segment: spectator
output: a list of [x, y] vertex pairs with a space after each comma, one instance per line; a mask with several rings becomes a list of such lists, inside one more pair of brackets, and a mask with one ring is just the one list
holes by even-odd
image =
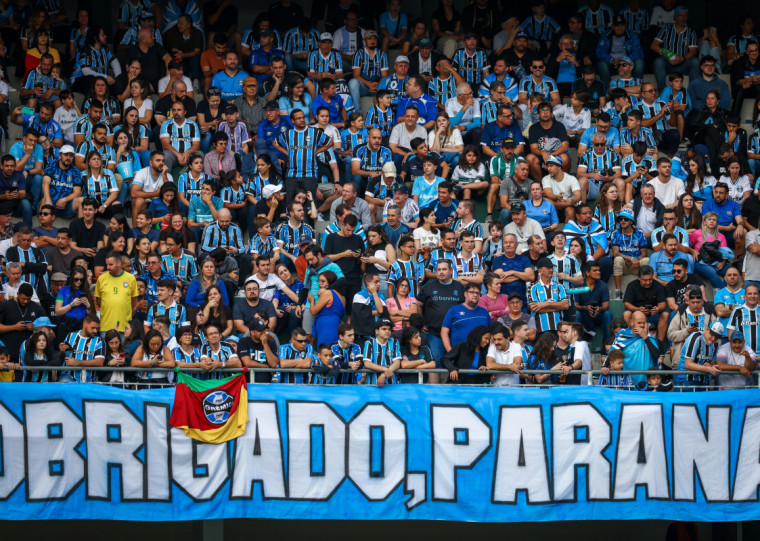
[[[690, 263], [684, 258], [679, 258], [672, 262], [672, 271], [673, 279], [665, 284], [666, 304], [673, 315], [679, 308], [679, 307], [687, 301], [686, 293], [691, 290], [696, 290], [701, 291], [703, 298], [706, 294], [702, 280], [689, 271]], [[727, 320], [730, 313], [725, 316]], [[718, 298], [716, 293], [716, 300]]]
[[502, 285], [501, 290], [502, 294], [510, 295], [514, 293], [518, 294], [523, 301], [526, 302], [526, 284], [535, 280], [535, 274], [526, 255], [517, 255], [518, 240], [516, 234], [503, 234], [503, 254], [495, 257], [492, 264], [492, 269], [500, 278]]
[[698, 289], [691, 289], [685, 296], [687, 301], [680, 306], [669, 323], [667, 337], [671, 342], [671, 359], [680, 358], [681, 349], [688, 336], [696, 332], [702, 332], [710, 327], [718, 319], [711, 304], [706, 304], [702, 292]]
[[716, 365], [717, 343], [721, 338], [724, 332], [723, 325], [716, 321], [710, 326], [705, 326], [704, 330], [695, 332], [688, 336], [681, 351], [678, 366], [678, 370], [702, 372], [706, 375], [674, 375], [674, 384], [680, 387], [689, 386], [696, 390], [710, 384], [712, 376], [717, 376], [721, 371]]
[[658, 282], [654, 280], [654, 269], [648, 265], [644, 265], [639, 268], [639, 277], [638, 281], [630, 283], [626, 289], [623, 300], [625, 309], [624, 318], [630, 326], [633, 312], [640, 312], [645, 316], [650, 325], [656, 329], [658, 339], [663, 343], [666, 335], [668, 320], [667, 307], [664, 287]]
[[[718, 383], [722, 389], [727, 389], [739, 387], [748, 387], [753, 384], [750, 374], [754, 369], [756, 365], [756, 353], [746, 345], [744, 335], [737, 331], [732, 334], [731, 341], [720, 346], [716, 354], [716, 366], [721, 372], [718, 376]], [[731, 372], [739, 372], [739, 374], [731, 374]]]
[[122, 257], [118, 252], [113, 251], [106, 255], [106, 265], [109, 272], [101, 274], [96, 284], [94, 296], [95, 300], [95, 306], [102, 318], [101, 322], [104, 328], [111, 329], [116, 329], [123, 333], [127, 322], [131, 321], [134, 310], [136, 298], [138, 294], [135, 277], [122, 269]]
[[528, 307], [536, 318], [538, 334], [548, 331], [556, 331], [562, 318], [560, 313], [570, 308], [570, 304], [564, 286], [552, 281], [553, 269], [552, 262], [547, 258], [538, 260], [538, 279], [530, 289], [528, 295]]
[[578, 320], [589, 334], [595, 334], [595, 328], [601, 326], [605, 343], [610, 336], [610, 325], [612, 321], [612, 315], [609, 309], [610, 298], [608, 286], [601, 281], [601, 270], [599, 265], [595, 260], [584, 265], [584, 278], [580, 285], [588, 287], [589, 292], [574, 294], [574, 302]]

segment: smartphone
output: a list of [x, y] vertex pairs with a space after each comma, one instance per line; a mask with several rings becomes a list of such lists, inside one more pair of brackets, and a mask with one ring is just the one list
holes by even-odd
[[35, 114], [35, 110], [33, 108], [27, 107], [22, 107], [21, 112], [26, 115], [33, 115]]

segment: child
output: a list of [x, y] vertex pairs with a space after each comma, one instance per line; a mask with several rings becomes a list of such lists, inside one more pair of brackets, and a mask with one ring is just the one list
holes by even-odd
[[245, 122], [238, 122], [239, 115], [237, 107], [233, 104], [228, 104], [225, 108], [223, 114], [224, 122], [220, 123], [218, 130], [227, 134], [229, 138], [228, 146], [228, 150], [241, 156], [248, 153], [249, 149], [248, 145], [251, 141]]
[[740, 128], [740, 117], [731, 115], [726, 120], [726, 131], [724, 135], [724, 139], [726, 143], [730, 144], [735, 154], [741, 159], [748, 159], [748, 139], [746, 131], [742, 128]]
[[482, 246], [481, 251], [484, 263], [490, 267], [491, 263], [495, 257], [503, 253], [502, 244], [503, 224], [499, 221], [494, 221], [489, 224], [488, 229], [489, 236], [485, 240]]
[[641, 93], [641, 88], [642, 80], [633, 76], [633, 70], [634, 66], [632, 61], [627, 55], [620, 58], [618, 65], [618, 72], [620, 79], [610, 81], [610, 88], [620, 88], [626, 91], [627, 96], [640, 97]]
[[240, 225], [243, 235], [247, 228], [248, 204], [246, 200], [245, 191], [242, 187], [244, 180], [240, 172], [236, 170], [231, 170], [222, 174], [221, 179], [223, 187], [220, 196], [224, 205], [232, 214], [232, 220]]
[[[660, 96], [660, 100], [666, 103], [672, 101], [671, 115], [669, 121], [669, 125], [677, 128], [682, 139], [684, 136], [684, 131], [685, 119], [691, 110], [691, 101], [684, 87], [684, 76], [678, 72], [674, 72], [668, 75], [669, 84], [663, 90]], [[745, 143], [746, 141], [746, 133], [745, 135]]]
[[325, 384], [334, 385], [336, 382], [336, 376], [340, 367], [332, 364], [333, 356], [331, 346], [327, 344], [319, 344], [317, 348], [317, 358], [313, 360], [312, 365], [313, 372], [311, 384]]
[[151, 242], [151, 250], [155, 252], [158, 248], [160, 238], [160, 232], [152, 227], [153, 223], [153, 214], [151, 210], [147, 209], [140, 210], [136, 217], [135, 227], [131, 230], [133, 238], [137, 239], [140, 235], [147, 235]]
[[[596, 385], [625, 390], [630, 390], [634, 387], [628, 374], [616, 374], [609, 373], [601, 375]], [[609, 365], [609, 370], [617, 372], [623, 369], [623, 364], [625, 357], [624, 351], [616, 350], [611, 350], [607, 358]]]
[[51, 84], [50, 89], [54, 89], [53, 95], [51, 95], [50, 100], [56, 101], [60, 100], [60, 96], [61, 92], [68, 89], [67, 84], [65, 80], [62, 76], [62, 65], [58, 63], [54, 64], [51, 70]]
[[528, 137], [528, 132], [531, 125], [539, 121], [538, 116], [538, 107], [544, 100], [544, 95], [539, 92], [534, 92], [529, 95], [529, 107], [526, 113], [524, 114], [522, 124], [524, 137]]
[[0, 346], [0, 382], [14, 382], [15, 374], [14, 370], [19, 368], [19, 364], [11, 362], [10, 354], [7, 348]]
[[383, 144], [387, 146], [390, 132], [393, 127], [393, 112], [391, 108], [392, 99], [392, 95], [391, 91], [384, 89], [380, 89], [376, 94], [377, 105], [374, 105], [367, 113], [365, 125], [367, 129], [372, 128], [380, 128], [383, 139]]
[[622, 159], [621, 168], [622, 177], [625, 182], [625, 192], [623, 201], [631, 201], [642, 185], [652, 179], [656, 170], [654, 159], [652, 158], [644, 141], [636, 141], [631, 145], [632, 153]]
[[271, 232], [272, 230], [271, 223], [264, 216], [257, 216], [254, 220], [253, 225], [257, 232], [256, 234], [251, 236], [249, 244], [249, 251], [254, 259], [260, 255], [267, 254], [272, 254], [272, 257], [279, 257], [279, 249], [278, 244]]
[[609, 353], [611, 347], [615, 340], [616, 334], [621, 330], [629, 327], [623, 318], [614, 318], [610, 324], [610, 335], [604, 342], [604, 351], [605, 355]]
[[345, 176], [346, 180], [351, 178], [351, 159], [355, 148], [367, 142], [367, 131], [364, 127], [364, 121], [359, 113], [354, 112], [349, 115], [348, 119], [349, 123], [349, 127], [340, 132], [341, 142], [341, 150], [336, 150], [337, 153], [344, 162]]
[[53, 117], [60, 125], [63, 136], [64, 144], [75, 145], [73, 131], [76, 121], [81, 115], [75, 101], [73, 94], [68, 90], [64, 90], [58, 95], [63, 105], [56, 109]]
[[179, 212], [178, 195], [177, 187], [172, 183], [168, 183], [161, 186], [159, 197], [152, 200], [149, 206], [148, 210], [153, 213], [152, 225], [156, 225], [161, 224], [160, 229], [162, 230], [168, 227], [169, 219], [172, 214]]
[[189, 169], [180, 175], [178, 179], [178, 199], [182, 206], [184, 212], [188, 211], [192, 199], [200, 197], [202, 184], [206, 178], [203, 168], [203, 155], [199, 153], [192, 153], [188, 161]]
[[380, 30], [382, 37], [381, 49], [387, 52], [389, 48], [399, 48], [407, 36], [407, 31], [408, 27], [407, 18], [401, 11], [401, 0], [390, 0], [388, 3], [388, 10], [380, 15], [379, 20]]
[[576, 146], [585, 129], [589, 128], [591, 124], [591, 112], [585, 105], [589, 98], [589, 94], [585, 92], [573, 92], [570, 100], [570, 104], [559, 105], [555, 107], [553, 113], [556, 120], [564, 125], [572, 144]]
[[486, 168], [481, 162], [477, 152], [474, 146], [469, 145], [463, 149], [464, 160], [460, 161], [454, 170], [451, 180], [455, 184], [455, 188], [462, 193], [462, 199], [472, 199], [473, 194], [483, 195], [490, 186], [490, 182]]

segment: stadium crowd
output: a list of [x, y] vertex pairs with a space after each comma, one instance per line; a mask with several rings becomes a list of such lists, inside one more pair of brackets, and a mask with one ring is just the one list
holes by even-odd
[[[427, 383], [584, 384], [592, 364], [589, 343], [601, 332], [606, 359], [599, 385], [667, 391], [669, 378], [618, 374], [661, 367], [693, 371], [673, 378], [674, 385], [730, 388], [751, 383], [760, 339], [760, 202], [757, 178], [760, 173], [760, 45], [750, 16], [737, 29], [690, 28], [688, 7], [664, 0], [650, 11], [635, 0], [619, 11], [593, 0], [578, 9], [554, 13], [544, 0], [532, 0], [523, 14], [488, 0], [475, 0], [459, 12], [451, 0], [442, 0], [426, 18], [407, 18], [400, 0], [355, 4], [348, 0], [315, 1], [310, 16], [294, 0], [278, 0], [243, 29], [231, 0], [170, 0], [165, 7], [147, 0], [124, 0], [113, 37], [92, 24], [86, 8], [70, 14], [60, 0], [0, 0], [0, 65], [21, 80], [17, 96], [0, 80], [0, 127], [20, 126], [22, 136], [0, 160], [0, 247], [3, 301], [0, 305], [0, 380], [171, 384], [172, 374], [155, 368], [202, 368], [200, 379], [224, 377], [219, 368], [304, 368], [310, 372], [251, 372], [251, 382], [378, 384], [419, 381], [397, 369], [420, 369]], [[143, 368], [137, 373], [89, 371], [99, 366]], [[623, 318], [612, 320], [610, 300], [624, 303]], [[62, 366], [58, 372], [17, 370], [22, 366]], [[459, 374], [472, 369], [503, 373]]]

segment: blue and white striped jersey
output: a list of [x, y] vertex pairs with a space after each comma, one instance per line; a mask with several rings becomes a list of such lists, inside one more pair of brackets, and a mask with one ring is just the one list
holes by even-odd
[[[315, 361], [319, 362], [316, 354], [310, 344], [306, 343], [303, 350], [299, 351], [295, 349], [291, 343], [280, 345], [279, 356], [280, 363], [283, 359], [291, 360], [296, 359], [303, 359], [308, 358], [311, 362]], [[280, 383], [310, 383], [310, 373], [295, 373], [289, 372], [280, 374]]]
[[23, 82], [23, 86], [26, 90], [30, 90], [34, 89], [35, 85], [41, 85], [43, 92], [53, 87], [54, 80], [49, 76], [42, 74], [38, 68], [29, 71], [25, 76]]
[[[661, 110], [667, 106], [667, 103], [661, 100], [654, 100], [651, 104], [647, 104], [644, 100], [635, 105], [636, 109], [640, 110], [643, 114], [644, 119], [649, 119], [659, 114]], [[670, 112], [666, 112], [660, 119], [656, 121], [655, 128], [660, 131], [666, 131], [668, 128], [667, 124], [670, 118], [671, 114]]]
[[578, 10], [578, 14], [583, 18], [584, 24], [584, 28], [588, 31], [598, 34], [602, 34], [611, 27], [614, 14], [613, 10], [609, 6], [601, 4], [596, 10], [592, 10], [588, 5], [580, 7]]
[[623, 128], [620, 130], [621, 144], [633, 145], [635, 142], [641, 141], [645, 143], [648, 149], [656, 147], [656, 143], [653, 136], [652, 131], [648, 128], [640, 126], [638, 135], [634, 135], [628, 128]]
[[270, 184], [270, 180], [275, 180], [270, 178], [266, 179], [261, 178], [260, 175], [256, 175], [249, 179], [248, 179], [245, 185], [245, 191], [246, 195], [251, 195], [258, 201], [261, 197], [261, 192], [263, 187]]
[[181, 15], [185, 14], [191, 17], [193, 26], [194, 26], [202, 30], [202, 16], [200, 7], [196, 0], [187, 0], [183, 9], [178, 5], [176, 0], [171, 0], [164, 9], [164, 20], [165, 24], [163, 28], [164, 33], [169, 27], [174, 25]]
[[456, 88], [457, 84], [452, 74], [448, 78], [444, 79], [437, 77], [432, 78], [428, 84], [428, 91], [427, 93], [433, 97], [437, 103], [444, 105], [451, 98], [456, 96]]
[[606, 212], [602, 212], [598, 206], [594, 210], [594, 219], [598, 221], [607, 232], [610, 237], [615, 229], [617, 224], [616, 223], [617, 213], [612, 209], [607, 210]]
[[[237, 357], [237, 354], [232, 351], [230, 347], [222, 344], [218, 344], [218, 349], [215, 351], [209, 343], [204, 343], [200, 349], [201, 357], [208, 357], [214, 361], [225, 362], [225, 363], [231, 359], [229, 358]], [[229, 374], [222, 372], [214, 372], [208, 372], [207, 379], [223, 379], [229, 376]]]
[[284, 37], [284, 41], [282, 49], [287, 53], [291, 54], [310, 53], [318, 49], [319, 36], [316, 30], [312, 28], [306, 35], [300, 34], [298, 27], [294, 27], [286, 32]]
[[321, 129], [312, 127], [307, 127], [300, 131], [294, 128], [285, 133], [280, 135], [278, 139], [278, 144], [288, 152], [289, 164], [288, 177], [307, 178], [317, 178], [317, 149], [330, 143], [330, 139]]
[[410, 296], [417, 297], [421, 284], [424, 279], [424, 266], [422, 261], [405, 260], [397, 259], [391, 264], [387, 279], [390, 284], [395, 284], [395, 282], [401, 278], [405, 278], [409, 280], [410, 286]]
[[[88, 114], [86, 114], [79, 117], [75, 122], [73, 129], [73, 135], [85, 135], [85, 143], [90, 139], [93, 126]], [[107, 135], [112, 135], [113, 133], [112, 128], [108, 122], [103, 119], [97, 122], [104, 124], [107, 128]]]
[[571, 288], [572, 284], [567, 280], [560, 281], [557, 277], [558, 273], [563, 273], [567, 274], [571, 277], [576, 277], [581, 275], [581, 265], [577, 258], [571, 254], [567, 253], [560, 259], [554, 254], [549, 255], [549, 260], [553, 263], [554, 273], [551, 280], [562, 284], [566, 290]]
[[224, 203], [235, 204], [240, 204], [245, 202], [245, 190], [241, 187], [234, 189], [230, 186], [226, 186], [222, 188], [220, 196]]
[[751, 43], [758, 44], [758, 38], [753, 34], [748, 36], [736, 34], [731, 36], [728, 40], [726, 44], [726, 48], [733, 45], [735, 49], [735, 53], [745, 53], [747, 45]]
[[370, 56], [369, 52], [365, 48], [357, 51], [354, 55], [352, 69], [360, 69], [360, 73], [361, 77], [372, 82], [379, 82], [383, 77], [382, 72], [388, 70], [388, 61], [386, 53], [379, 49], [375, 49], [374, 55]]
[[373, 128], [379, 128], [382, 133], [382, 137], [389, 137], [393, 126], [394, 113], [391, 106], [386, 111], [382, 111], [378, 105], [373, 105], [367, 113], [365, 121], [366, 129]]
[[[401, 360], [401, 356], [399, 344], [396, 339], [391, 337], [383, 344], [376, 338], [372, 338], [365, 343], [363, 355], [365, 362], [371, 362], [377, 365], [385, 367], [389, 367], [397, 360]], [[373, 372], [366, 374], [366, 384], [376, 384], [377, 380], [377, 373]], [[386, 380], [385, 384], [393, 384], [398, 382], [395, 373], [390, 379]]]
[[[175, 362], [191, 363], [195, 364], [200, 362], [201, 354], [199, 348], [193, 347], [190, 353], [184, 351], [181, 347], [176, 347], [172, 352]], [[207, 374], [202, 372], [190, 372], [188, 373], [197, 379], [204, 380], [208, 378]]]
[[528, 34], [529, 38], [534, 40], [551, 41], [556, 33], [560, 30], [560, 25], [552, 18], [548, 16], [544, 16], [543, 20], [538, 20], [534, 15], [520, 23], [520, 28]]
[[661, 42], [662, 47], [673, 52], [678, 56], [685, 57], [688, 53], [690, 48], [697, 48], [697, 38], [696, 34], [691, 28], [687, 27], [680, 33], [673, 23], [662, 27], [654, 40]]
[[640, 35], [649, 30], [650, 24], [650, 14], [646, 9], [640, 8], [635, 12], [633, 12], [628, 8], [624, 8], [619, 12], [628, 23], [628, 29], [635, 34]]
[[[455, 231], [471, 231], [475, 236], [476, 241], [480, 240], [481, 242], [483, 239], [483, 232], [481, 224], [476, 220], [474, 220], [468, 224], [465, 224], [462, 219], [457, 219], [454, 223], [452, 229]], [[461, 246], [458, 246], [458, 249], [461, 249]]]
[[[676, 225], [672, 233], [676, 236], [678, 243], [685, 247], [689, 247], [688, 232], [684, 229]], [[652, 231], [651, 240], [652, 247], [655, 248], [661, 243], [662, 239], [666, 233], [665, 226], [660, 226]]]
[[163, 303], [157, 303], [149, 308], [145, 325], [152, 326], [157, 316], [168, 316], [170, 321], [170, 334], [174, 335], [178, 327], [187, 320], [185, 307], [174, 302], [167, 308]]
[[[347, 128], [340, 132], [341, 142], [341, 151], [349, 151], [353, 152], [353, 149], [367, 142], [367, 128], [362, 128], [354, 134]], [[370, 114], [368, 111], [367, 117], [368, 119]], [[372, 109], [376, 109], [374, 105]]]
[[495, 121], [497, 117], [497, 109], [499, 104], [490, 100], [490, 97], [485, 99], [481, 100], [481, 125], [485, 126], [487, 124]]
[[470, 259], [465, 259], [460, 251], [455, 257], [456, 273], [457, 277], [469, 277], [474, 276], [481, 270], [483, 263], [481, 256], [477, 254], [471, 254]]
[[[129, 46], [137, 44], [137, 36], [140, 29], [138, 25], [130, 27], [125, 33], [119, 45]], [[159, 29], [153, 28], [152, 32], [154, 37], [155, 41], [158, 45], [163, 47], [163, 42], [162, 35]]]
[[[50, 372], [40, 372], [24, 371], [22, 374], [22, 382], [34, 382], [47, 383], [49, 380]], [[19, 361], [22, 366], [27, 366], [25, 359], [25, 352], [27, 341], [23, 341], [19, 350]], [[46, 359], [40, 358], [35, 358], [39, 361], [43, 361]]]
[[609, 244], [608, 234], [598, 221], [594, 220], [587, 226], [581, 226], [576, 222], [571, 220], [565, 224], [563, 231], [569, 243], [574, 238], [579, 238], [585, 242], [587, 254], [592, 255], [599, 248], [603, 248], [605, 252], [608, 252]]
[[395, 73], [383, 78], [378, 85], [378, 90], [387, 90], [391, 92], [391, 108], [395, 113], [398, 104], [402, 97], [406, 97], [406, 85], [410, 77], [399, 78]]
[[309, 64], [308, 71], [315, 73], [334, 73], [338, 71], [342, 71], [342, 60], [338, 51], [332, 50], [327, 57], [324, 57], [320, 50], [314, 50], [309, 56]]
[[757, 306], [752, 308], [744, 304], [733, 309], [729, 322], [728, 329], [741, 331], [744, 335], [747, 344], [753, 351], [757, 351], [758, 346], [760, 346], [760, 310]]
[[[713, 362], [715, 361], [719, 342], [708, 345], [705, 340], [703, 331], [698, 331], [689, 335], [686, 339], [681, 350], [678, 366], [678, 370], [687, 370], [685, 363], [687, 358], [700, 365]], [[706, 372], [699, 375], [677, 375], [673, 378], [677, 384], [682, 385], [687, 383], [691, 385], [709, 385], [712, 376]]]
[[[321, 239], [321, 248], [325, 249], [324, 248], [326, 239], [329, 234], [338, 232], [342, 229], [340, 225], [336, 221], [329, 224], [323, 233]], [[353, 233], [361, 238], [362, 242], [366, 245], [367, 241], [366, 233], [360, 222], [357, 225]]]
[[[90, 338], [83, 336], [80, 331], [69, 333], [64, 341], [70, 348], [65, 352], [64, 357], [72, 358], [78, 361], [90, 361], [97, 358], [101, 358], [105, 359], [103, 342], [98, 335]], [[95, 372], [83, 370], [78, 367], [72, 367], [68, 370], [61, 371], [61, 375], [71, 376], [75, 381], [84, 382], [94, 382], [97, 378]]]
[[[244, 32], [241, 41], [241, 46], [247, 48], [252, 51], [260, 47], [257, 39], [259, 32], [252, 27], [248, 27]], [[274, 34], [273, 48], [281, 48], [282, 38], [279, 31], [272, 27], [271, 30]]]
[[209, 252], [218, 247], [232, 247], [237, 248], [239, 252], [243, 252], [245, 248], [243, 237], [240, 227], [236, 223], [231, 223], [226, 230], [221, 228], [217, 222], [212, 222], [205, 227], [202, 238], [201, 251]]
[[48, 264], [44, 252], [35, 246], [28, 249], [22, 249], [18, 246], [11, 246], [6, 250], [5, 259], [9, 262], [14, 262], [25, 263], [22, 269], [21, 281], [29, 283], [36, 289], [41, 285], [48, 286], [47, 266]]
[[76, 155], [80, 157], [85, 158], [90, 151], [97, 151], [100, 155], [102, 159], [104, 168], [116, 162], [116, 155], [114, 150], [110, 145], [105, 144], [100, 147], [97, 146], [93, 140], [84, 140], [77, 148]]
[[543, 76], [540, 82], [535, 81], [532, 75], [529, 75], [520, 80], [519, 87], [519, 93], [525, 93], [528, 97], [535, 92], [540, 93], [546, 101], [551, 101], [551, 94], [559, 91], [555, 80], [547, 76]]
[[33, 128], [41, 134], [46, 136], [51, 142], [55, 139], [62, 138], [61, 126], [57, 121], [51, 118], [48, 122], [42, 123], [38, 114], [32, 115], [22, 115], [23, 129], [24, 135], [29, 128]]
[[454, 279], [458, 278], [456, 256], [456, 251], [448, 252], [440, 247], [431, 252], [430, 257], [425, 269], [432, 272], [436, 271], [437, 264], [439, 260], [447, 259], [451, 261], [453, 269], [453, 277]]
[[[331, 364], [339, 368], [350, 368], [348, 363], [356, 361], [363, 361], [362, 348], [357, 344], [351, 344], [346, 348], [344, 348], [337, 342], [330, 347], [333, 355]], [[342, 373], [337, 376], [336, 381], [337, 384], [356, 384], [363, 375], [358, 373]]]
[[632, 77], [625, 79], [621, 77], [620, 78], [614, 79], [610, 81], [610, 89], [615, 88], [619, 88], [624, 89], [630, 87], [638, 86], [642, 84], [642, 80], [636, 77]]
[[480, 85], [485, 76], [484, 70], [490, 69], [490, 65], [487, 53], [478, 47], [472, 54], [468, 52], [466, 48], [460, 48], [455, 53], [452, 59], [452, 66], [465, 80], [475, 88]]
[[100, 177], [96, 178], [91, 175], [89, 177], [85, 171], [82, 176], [83, 195], [86, 197], [91, 197], [97, 200], [101, 205], [104, 204], [112, 192], [118, 192], [118, 186], [113, 172], [107, 169], [103, 169]]
[[358, 161], [360, 165], [360, 170], [364, 171], [380, 173], [384, 164], [392, 161], [392, 153], [387, 147], [381, 146], [374, 151], [365, 143], [355, 148], [353, 154], [352, 161]]
[[165, 279], [176, 281], [176, 277], [172, 274], [163, 270], [163, 267], [161, 270], [161, 275], [157, 278], [153, 277], [151, 273], [147, 271], [138, 276], [139, 278], [144, 279], [146, 283], [146, 291], [145, 300], [148, 300], [149, 305], [158, 302], [158, 282]]
[[162, 269], [166, 272], [174, 275], [179, 280], [185, 282], [191, 282], [199, 273], [194, 255], [185, 249], [179, 259], [175, 259], [169, 254], [163, 255], [162, 260]]
[[189, 151], [195, 142], [200, 142], [200, 127], [193, 121], [186, 118], [180, 126], [174, 118], [165, 122], [161, 125], [160, 138], [163, 139], [169, 138], [172, 147], [177, 151], [181, 153]]
[[[644, 155], [641, 162], [636, 162], [632, 153], [624, 158], [621, 163], [621, 171], [624, 179], [630, 176], [635, 172], [638, 167], [644, 167], [646, 171], [651, 171], [657, 168], [653, 158], [648, 154]], [[642, 183], [642, 179], [637, 179], [633, 183], [636, 187]]]
[[136, 5], [130, 0], [124, 0], [119, 7], [119, 14], [118, 18], [119, 22], [125, 23], [129, 26], [137, 25], [139, 22], [139, 14], [143, 11], [151, 11], [153, 4], [150, 0], [137, 0]]
[[620, 156], [615, 152], [607, 148], [606, 148], [603, 154], [597, 154], [595, 150], [590, 150], [583, 154], [580, 159], [578, 165], [587, 167], [587, 172], [593, 173], [611, 169], [620, 169]]
[[307, 224], [303, 223], [294, 228], [288, 221], [281, 224], [276, 231], [275, 238], [283, 243], [283, 249], [298, 258], [300, 252], [300, 243], [307, 239], [313, 242], [316, 237], [314, 229]]
[[273, 254], [277, 246], [276, 238], [272, 235], [267, 236], [264, 240], [259, 234], [255, 234], [249, 239], [248, 251], [253, 254], [260, 255], [269, 254]]
[[82, 32], [80, 30], [78, 25], [74, 25], [71, 31], [69, 41], [74, 43], [74, 50], [76, 55], [85, 47], [86, 43], [87, 34], [90, 28], [88, 27]]
[[[568, 298], [564, 287], [560, 284], [553, 282], [546, 286], [540, 279], [528, 290], [527, 305], [536, 302], [560, 302]], [[550, 330], [556, 331], [558, 325], [562, 319], [563, 312], [558, 310], [557, 311], [538, 313], [533, 313], [536, 322], [536, 326], [539, 333]]]
[[207, 178], [204, 172], [201, 172], [198, 179], [195, 179], [192, 175], [190, 171], [188, 171], [181, 174], [178, 179], [178, 192], [184, 195], [188, 202], [191, 202], [194, 197], [199, 197], [201, 193], [202, 185]]
[[631, 380], [630, 375], [626, 374], [616, 374], [611, 373], [607, 374], [602, 374], [599, 378], [597, 385], [620, 390], [634, 390], [633, 382]]
[[[505, 95], [516, 102], [518, 100], [519, 88], [519, 84], [517, 80], [505, 73], [501, 81], [506, 86]], [[479, 96], [483, 98], [490, 98], [490, 85], [497, 80], [497, 75], [492, 73], [484, 78], [478, 90]]]
[[99, 75], [107, 76], [108, 72], [108, 67], [115, 58], [112, 52], [107, 46], [103, 46], [98, 49], [89, 46], [77, 52], [74, 70], [68, 81], [73, 84], [75, 80], [84, 75], [83, 70], [87, 69], [91, 70]]

